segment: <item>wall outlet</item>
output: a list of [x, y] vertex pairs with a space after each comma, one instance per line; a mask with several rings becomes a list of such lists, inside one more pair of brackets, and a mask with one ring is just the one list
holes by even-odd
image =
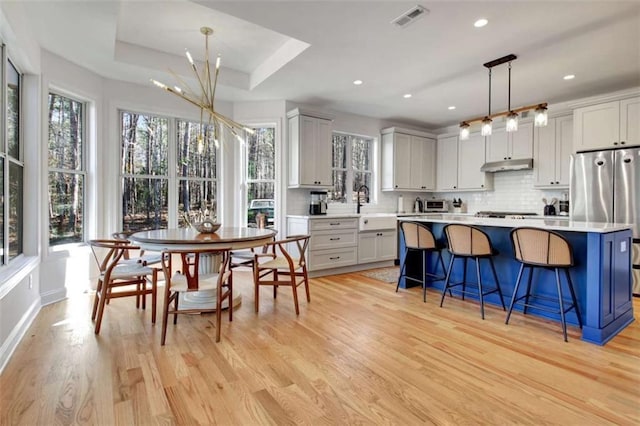
[[29, 276], [29, 289], [32, 289], [33, 287], [33, 279], [31, 273]]

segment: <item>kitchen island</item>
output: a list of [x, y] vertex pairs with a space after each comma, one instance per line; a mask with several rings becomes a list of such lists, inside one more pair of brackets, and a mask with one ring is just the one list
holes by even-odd
[[[631, 258], [632, 234], [630, 225], [550, 219], [515, 219], [483, 218], [461, 215], [434, 215], [398, 218], [399, 221], [419, 222], [428, 226], [439, 241], [446, 245], [443, 229], [447, 224], [454, 223], [476, 226], [488, 234], [494, 247], [498, 252], [494, 259], [499, 282], [507, 304], [511, 299], [520, 265], [514, 256], [510, 236], [511, 229], [523, 226], [536, 227], [556, 231], [565, 237], [573, 247], [574, 265], [570, 270], [583, 321], [582, 340], [603, 345], [633, 321]], [[538, 268], [534, 274], [533, 287], [536, 293], [557, 298], [554, 272]], [[407, 261], [408, 276], [420, 279], [422, 264], [419, 253], [410, 252]], [[462, 263], [455, 262], [451, 279], [455, 282], [461, 281], [463, 276]], [[559, 315], [529, 307], [527, 312], [559, 321]], [[490, 268], [482, 268], [482, 278], [485, 283], [494, 283]], [[500, 305], [498, 295], [494, 293], [485, 298], [485, 302]], [[578, 325], [575, 311], [567, 313], [567, 323]], [[436, 266], [436, 256], [432, 255], [426, 268], [433, 273]], [[399, 234], [401, 263], [405, 257], [404, 239]], [[428, 285], [441, 290], [444, 286], [444, 281], [436, 281]], [[445, 248], [442, 255], [448, 268], [450, 256]], [[475, 272], [470, 269], [466, 277], [475, 277]], [[402, 279], [399, 287], [406, 288], [406, 281]], [[473, 261], [468, 263], [468, 268], [475, 268]], [[522, 310], [521, 306], [516, 306], [514, 310]]]

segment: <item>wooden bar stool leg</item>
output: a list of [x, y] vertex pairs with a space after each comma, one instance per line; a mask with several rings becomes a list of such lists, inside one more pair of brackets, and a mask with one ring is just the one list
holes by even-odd
[[568, 341], [566, 329], [565, 314], [563, 299], [561, 286], [559, 274], [559, 269], [554, 267], [555, 271], [556, 281], [558, 293], [561, 320], [563, 332], [564, 340], [566, 342]]

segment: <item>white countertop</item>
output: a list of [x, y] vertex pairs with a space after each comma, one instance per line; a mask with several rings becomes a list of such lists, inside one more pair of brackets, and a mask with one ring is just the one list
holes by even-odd
[[543, 219], [518, 219], [496, 218], [484, 218], [467, 215], [445, 214], [431, 214], [427, 215], [400, 217], [399, 220], [433, 223], [456, 223], [469, 225], [482, 226], [505, 227], [512, 228], [525, 226], [536, 227], [559, 231], [584, 232], [605, 233], [631, 229], [632, 224], [614, 223], [590, 222], [581, 222], [558, 218], [540, 217]]

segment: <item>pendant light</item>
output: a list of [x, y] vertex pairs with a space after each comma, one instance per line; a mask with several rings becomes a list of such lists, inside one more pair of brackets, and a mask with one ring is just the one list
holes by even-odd
[[[519, 113], [531, 110], [535, 110], [534, 123], [536, 127], [542, 127], [548, 124], [547, 103], [543, 103], [535, 104], [513, 109], [511, 109], [510, 101], [511, 93], [511, 62], [517, 58], [515, 54], [510, 54], [483, 64], [489, 71], [489, 108], [488, 115], [467, 120], [461, 122], [459, 136], [460, 140], [468, 140], [470, 132], [470, 126], [475, 123], [481, 123], [481, 136], [488, 136], [492, 134], [492, 119], [496, 117], [506, 117], [506, 132], [512, 132], [518, 130]], [[491, 91], [492, 67], [509, 63], [508, 86], [508, 107], [506, 111], [491, 114]]]
[[481, 134], [483, 136], [490, 136], [492, 133], [492, 119], [490, 118], [491, 114], [491, 86], [492, 70], [489, 66], [489, 85], [488, 108], [488, 115], [484, 117], [482, 121]]
[[510, 102], [511, 86], [511, 61], [509, 61], [508, 66], [508, 108], [508, 113], [506, 121], [506, 131], [509, 132], [518, 131], [518, 114], [511, 110]]

